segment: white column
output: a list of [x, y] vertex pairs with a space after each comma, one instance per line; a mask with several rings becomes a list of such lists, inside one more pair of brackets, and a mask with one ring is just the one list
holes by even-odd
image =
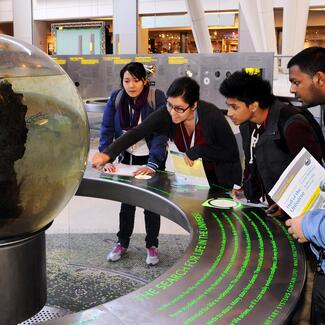
[[14, 37], [20, 40], [24, 41], [28, 43], [33, 44], [33, 17], [32, 0], [12, 0], [13, 16], [13, 25]]
[[257, 0], [258, 13], [259, 21], [261, 29], [261, 33], [264, 51], [274, 52], [275, 56], [277, 53], [276, 41], [275, 26], [274, 13], [273, 8], [273, 4], [272, 0]]
[[[248, 31], [250, 35], [255, 51], [269, 51], [277, 53], [276, 45], [275, 26], [273, 8], [273, 4], [272, 0], [239, 0], [241, 18], [244, 17], [244, 28], [247, 24]], [[246, 45], [242, 44], [243, 48]]]
[[[238, 50], [247, 52], [252, 49], [251, 42], [255, 51], [268, 52], [273, 52], [276, 56], [277, 52], [275, 29], [274, 13], [272, 0], [239, 0], [240, 10], [240, 18], [239, 25], [243, 24], [243, 29], [239, 29], [240, 49]], [[274, 59], [274, 76], [276, 79], [278, 72], [278, 63], [277, 59]], [[244, 33], [244, 37], [247, 41], [247, 43], [241, 40], [242, 35], [241, 34], [242, 30]], [[248, 28], [248, 35], [247, 36], [247, 30]]]
[[[288, 56], [292, 56], [300, 51], [304, 48], [304, 41], [306, 33], [307, 24], [309, 8], [309, 0], [284, 0], [283, 17], [283, 22], [282, 45], [282, 55]], [[286, 66], [289, 58], [285, 58], [281, 60], [282, 71], [286, 71]]]
[[190, 19], [193, 33], [196, 44], [197, 50], [198, 48], [198, 53], [213, 53], [213, 51], [209, 33], [208, 26], [206, 20], [203, 6], [201, 0], [185, 0], [187, 9]]
[[38, 47], [46, 53], [47, 53], [47, 37], [48, 29], [47, 22], [43, 21], [34, 21], [33, 26], [33, 42], [34, 46]]
[[[277, 56], [277, 49], [275, 29], [275, 22], [274, 15], [273, 4], [272, 0], [257, 0], [257, 5], [259, 14], [258, 16], [261, 29], [261, 33], [264, 51], [269, 52], [273, 52]], [[279, 67], [278, 59], [274, 57], [273, 79], [277, 79], [278, 75]]]
[[[253, 45], [256, 52], [265, 50], [264, 49], [264, 47], [262, 37], [262, 32], [260, 24], [259, 13], [257, 4], [256, 0], [239, 0], [239, 3], [241, 11], [241, 15], [244, 16]], [[240, 39], [241, 35], [239, 35]]]
[[238, 32], [239, 45], [238, 51], [241, 52], [255, 52], [255, 48], [251, 34], [244, 14], [240, 4], [239, 3]]
[[113, 54], [137, 54], [138, 22], [138, 0], [113, 0]]

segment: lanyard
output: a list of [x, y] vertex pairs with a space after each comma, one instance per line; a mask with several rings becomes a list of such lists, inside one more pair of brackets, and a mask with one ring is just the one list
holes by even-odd
[[195, 132], [196, 126], [198, 122], [198, 117], [197, 110], [195, 110], [195, 114], [194, 129], [192, 134], [191, 139], [190, 147], [188, 147], [185, 137], [183, 129], [183, 123], [180, 124], [181, 133], [182, 133], [183, 142], [185, 146], [186, 150], [187, 151], [194, 146], [195, 138]]
[[[253, 164], [254, 160], [254, 152], [253, 152], [256, 146], [259, 139], [259, 133], [257, 133], [257, 129], [255, 127], [251, 135], [250, 150], [250, 157], [249, 164]], [[256, 137], [255, 135], [256, 132]]]

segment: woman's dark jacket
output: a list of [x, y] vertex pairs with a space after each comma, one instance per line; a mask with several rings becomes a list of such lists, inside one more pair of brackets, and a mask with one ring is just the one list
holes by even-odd
[[[235, 137], [223, 113], [213, 104], [200, 100], [197, 107], [199, 122], [206, 141], [209, 145], [196, 145], [189, 149], [186, 154], [192, 161], [201, 158], [205, 161], [213, 161], [215, 164], [215, 173], [217, 185], [231, 187], [235, 184], [240, 184], [242, 176], [238, 149]], [[110, 156], [112, 162], [119, 153], [143, 138], [148, 136], [155, 132], [167, 135], [173, 140], [175, 137], [175, 130], [176, 126], [173, 122], [166, 108], [162, 108], [153, 113], [137, 127], [130, 130], [102, 151]]]

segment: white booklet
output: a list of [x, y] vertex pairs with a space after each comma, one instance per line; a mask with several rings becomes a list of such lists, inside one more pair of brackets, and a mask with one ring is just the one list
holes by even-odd
[[178, 185], [193, 185], [204, 186], [209, 187], [209, 183], [208, 183], [203, 164], [202, 159], [195, 160], [193, 166], [189, 166], [185, 163], [184, 158], [185, 154], [180, 152], [170, 151], [171, 156], [174, 168], [176, 178]]
[[271, 197], [289, 216], [293, 218], [304, 214], [308, 211], [318, 208], [325, 208], [325, 192], [322, 191], [320, 185], [322, 181], [325, 181], [325, 170], [313, 156], [304, 148], [300, 152], [284, 171], [277, 182], [269, 193]]
[[115, 168], [116, 168], [116, 172], [102, 171], [106, 174], [124, 176], [134, 176], [134, 173], [142, 166], [138, 165], [129, 165], [121, 163], [118, 163], [114, 164]]

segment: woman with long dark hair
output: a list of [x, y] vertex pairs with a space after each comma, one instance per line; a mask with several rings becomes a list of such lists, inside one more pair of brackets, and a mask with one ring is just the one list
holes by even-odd
[[[120, 72], [121, 84], [121, 88], [117, 90], [113, 91], [105, 107], [101, 128], [99, 150], [100, 153], [116, 139], [129, 130], [137, 126], [151, 114], [154, 110], [165, 106], [166, 101], [164, 93], [157, 89], [150, 88], [145, 68], [142, 63], [132, 62], [123, 67]], [[142, 166], [137, 170], [135, 174], [147, 174], [154, 173], [156, 169], [165, 169], [167, 136], [160, 134], [152, 134], [129, 147], [120, 154], [120, 162], [125, 164]], [[135, 209], [137, 207], [122, 203], [120, 213], [119, 233], [117, 233], [118, 241], [116, 245], [106, 258], [110, 261], [117, 261], [126, 253], [134, 227]], [[160, 216], [145, 209], [146, 242], [147, 254], [146, 263], [150, 265], [154, 265], [158, 263], [158, 238], [160, 227]], [[109, 164], [104, 168], [109, 171], [114, 172], [116, 167], [112, 164]]]

